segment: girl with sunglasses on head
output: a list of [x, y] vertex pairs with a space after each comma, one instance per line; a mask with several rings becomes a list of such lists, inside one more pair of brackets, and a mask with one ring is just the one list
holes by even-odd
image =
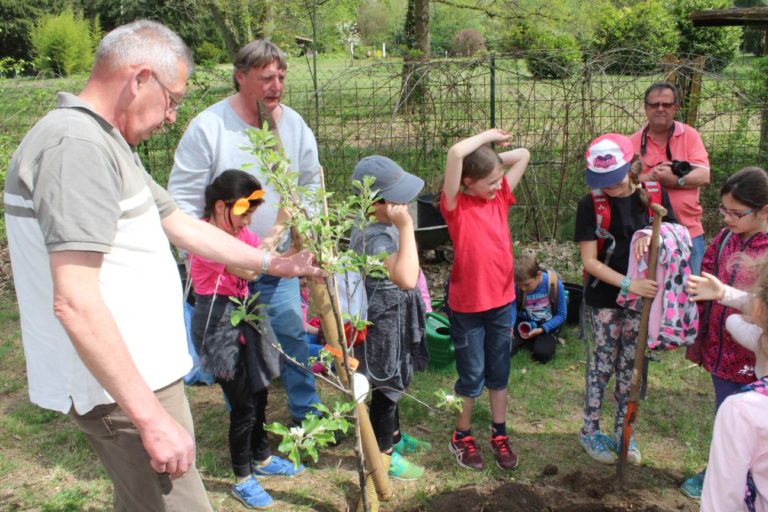
[[[723, 283], [734, 288], [745, 290], [756, 281], [757, 276], [752, 268], [744, 264], [744, 258], [759, 259], [768, 255], [768, 173], [760, 167], [747, 167], [728, 178], [721, 190], [721, 204], [719, 208], [725, 226], [709, 245], [705, 253], [702, 265], [702, 271], [713, 275]], [[753, 352], [737, 343], [725, 328], [727, 318], [738, 311], [717, 302], [699, 303], [700, 331], [695, 344], [687, 349], [686, 358], [701, 365], [711, 374], [715, 395], [715, 413], [726, 398], [737, 391], [744, 385], [755, 381], [755, 357]], [[692, 497], [700, 496], [705, 474], [705, 469], [685, 481], [681, 488], [683, 493]]]
[[[267, 508], [273, 504], [273, 500], [255, 479], [270, 476], [295, 476], [305, 469], [301, 465], [297, 468], [286, 460], [271, 454], [264, 426], [269, 382], [279, 375], [279, 355], [272, 345], [277, 343], [267, 320], [259, 320], [259, 329], [243, 322], [234, 327], [230, 320], [232, 311], [237, 307], [229, 297], [246, 302], [248, 291], [248, 282], [259, 277], [259, 272], [219, 264], [196, 255], [189, 254], [190, 276], [195, 292], [195, 311], [192, 321], [192, 335], [202, 369], [214, 375], [224, 393], [230, 409], [229, 446], [235, 482], [231, 489], [231, 494], [248, 508]], [[204, 220], [255, 248], [260, 244], [259, 238], [248, 229], [253, 212], [263, 203], [264, 192], [259, 181], [248, 173], [238, 170], [226, 170], [205, 189]], [[268, 267], [268, 260], [262, 267]]]

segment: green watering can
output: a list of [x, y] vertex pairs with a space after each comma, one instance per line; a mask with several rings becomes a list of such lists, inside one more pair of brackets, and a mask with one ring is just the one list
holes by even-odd
[[450, 328], [449, 320], [444, 316], [434, 312], [428, 312], [426, 315], [426, 327], [427, 349], [429, 356], [428, 368], [432, 370], [455, 370], [455, 352], [453, 344], [450, 337]]

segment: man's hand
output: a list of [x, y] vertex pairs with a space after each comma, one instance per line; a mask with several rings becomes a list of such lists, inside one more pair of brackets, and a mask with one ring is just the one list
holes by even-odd
[[656, 181], [665, 187], [677, 187], [678, 176], [672, 172], [671, 162], [662, 162], [651, 168], [648, 174], [650, 181]]
[[175, 479], [184, 475], [195, 458], [195, 444], [193, 439], [185, 429], [163, 410], [161, 414], [156, 415], [142, 426], [139, 429], [143, 445], [150, 457], [150, 465], [157, 473], [168, 473], [171, 479]]
[[268, 274], [280, 277], [294, 277], [298, 276], [317, 277], [324, 277], [328, 274], [318, 267], [314, 265], [314, 256], [307, 250], [305, 249], [298, 252], [291, 250], [279, 255], [274, 255], [270, 263]]

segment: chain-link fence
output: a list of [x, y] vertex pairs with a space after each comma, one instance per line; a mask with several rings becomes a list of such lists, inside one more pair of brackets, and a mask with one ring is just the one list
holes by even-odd
[[[329, 189], [345, 191], [355, 162], [363, 156], [375, 153], [388, 155], [427, 181], [429, 191], [434, 191], [443, 172], [445, 153], [455, 141], [495, 125], [514, 133], [513, 145], [529, 147], [533, 161], [517, 193], [518, 203], [511, 220], [516, 239], [571, 238], [576, 201], [587, 190], [582, 174], [584, 150], [591, 139], [604, 132], [632, 133], [644, 125], [643, 90], [653, 82], [675, 74], [688, 92], [683, 113], [700, 132], [710, 155], [713, 183], [702, 193], [708, 233], [712, 233], [719, 221], [715, 212], [723, 179], [745, 165], [764, 165], [761, 150], [761, 130], [766, 108], [766, 78], [755, 77], [747, 60], [737, 61], [723, 74], [698, 73], [689, 64], [659, 65], [659, 72], [639, 76], [611, 74], [604, 58], [590, 56], [571, 77], [563, 79], [536, 79], [529, 74], [522, 55], [435, 60], [418, 69], [422, 87], [420, 101], [410, 102], [402, 96], [403, 68], [401, 60], [368, 60], [320, 62], [316, 89], [308, 65], [301, 60], [292, 62], [287, 78], [284, 102], [299, 112], [315, 132]], [[189, 119], [204, 108], [232, 92], [231, 75], [228, 71], [197, 73], [190, 84], [188, 98], [179, 112], [179, 122], [140, 148], [146, 167], [163, 184], [171, 167], [175, 145]], [[15, 144], [32, 123], [52, 105], [51, 83], [23, 81], [0, 87], [5, 97], [0, 103], [0, 144]], [[55, 85], [77, 91], [83, 80]]]

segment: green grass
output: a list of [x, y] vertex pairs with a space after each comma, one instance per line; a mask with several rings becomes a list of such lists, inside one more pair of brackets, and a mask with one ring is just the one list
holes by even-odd
[[[29, 404], [16, 314], [0, 315], [0, 332], [12, 334], [3, 338], [0, 376], [15, 385], [0, 395], [0, 475], [0, 509], [43, 510], [102, 510], [110, 507], [110, 482], [81, 434], [68, 417]], [[615, 469], [592, 462], [577, 443], [576, 433], [581, 425], [584, 378], [584, 345], [569, 328], [553, 362], [543, 366], [534, 362], [525, 350], [512, 359], [507, 420], [513, 445], [520, 455], [520, 465], [511, 476], [520, 482], [537, 482], [545, 465], [556, 464], [561, 475], [589, 469], [610, 478]], [[708, 375], [685, 360], [681, 351], [661, 354], [661, 362], [651, 364], [648, 400], [642, 402], [636, 430], [644, 460], [640, 469], [632, 474], [638, 485], [658, 495], [673, 493], [680, 476], [698, 470], [705, 463], [710, 437], [713, 399]], [[510, 477], [490, 463], [482, 473], [469, 472], [458, 467], [446, 447], [453, 427], [453, 414], [430, 410], [407, 396], [401, 402], [401, 423], [405, 431], [434, 443], [432, 452], [412, 456], [414, 461], [427, 467], [426, 477], [415, 483], [392, 482], [397, 493], [388, 510], [410, 510], [424, 505], [431, 497], [472, 484], [490, 484]], [[354, 494], [357, 480], [351, 439], [322, 453], [318, 465], [310, 464], [306, 474], [292, 481], [269, 480], [264, 484], [283, 510], [343, 510]], [[215, 510], [236, 511], [242, 508], [227, 495], [231, 477], [227, 444], [228, 418], [218, 386], [187, 388], [197, 429], [198, 464]], [[452, 389], [456, 376], [450, 372], [416, 373], [409, 393], [423, 402], [434, 403], [434, 391]], [[485, 441], [491, 418], [486, 393], [477, 402], [473, 424], [487, 460], [491, 456]], [[271, 387], [268, 420], [288, 422], [284, 389], [277, 382]], [[612, 382], [608, 386], [603, 414], [606, 426], [612, 424]], [[0, 311], [13, 311], [15, 305], [6, 298], [0, 301]], [[321, 391], [325, 402], [339, 399], [325, 387]]]

